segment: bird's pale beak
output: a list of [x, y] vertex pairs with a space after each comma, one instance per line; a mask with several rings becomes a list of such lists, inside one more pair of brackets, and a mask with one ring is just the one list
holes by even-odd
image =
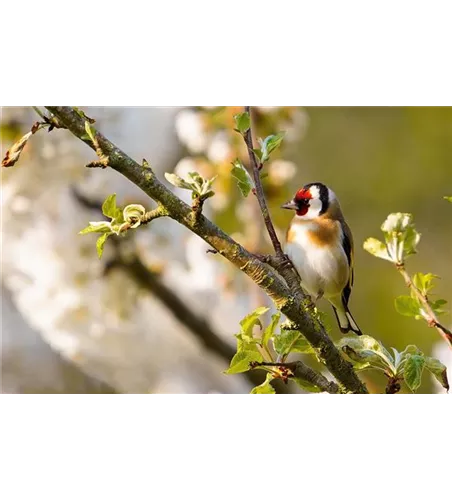
[[297, 210], [297, 204], [292, 200], [282, 205], [281, 208], [293, 210]]

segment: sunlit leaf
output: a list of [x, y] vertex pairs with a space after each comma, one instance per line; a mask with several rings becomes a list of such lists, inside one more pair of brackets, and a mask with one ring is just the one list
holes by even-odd
[[270, 308], [262, 306], [257, 308], [240, 321], [241, 330], [242, 334], [252, 337], [252, 332], [255, 325], [258, 324], [262, 329], [262, 325], [259, 319], [259, 317], [266, 313]]
[[418, 271], [413, 277], [413, 282], [416, 288], [420, 290], [422, 294], [427, 295], [430, 291], [430, 290], [434, 288], [433, 280], [440, 277], [431, 273], [424, 274]]
[[250, 370], [250, 363], [255, 362], [262, 362], [263, 358], [259, 352], [250, 350], [241, 350], [235, 354], [231, 361], [229, 369], [224, 372], [227, 374], [233, 374], [245, 372]]
[[365, 240], [363, 247], [366, 251], [379, 258], [384, 259], [389, 261], [393, 261], [387, 250], [386, 245], [382, 242], [375, 238], [369, 238]]
[[111, 218], [112, 219], [114, 219], [118, 217], [122, 217], [122, 213], [120, 209], [116, 206], [116, 193], [113, 193], [106, 198], [102, 206], [102, 211], [104, 215]]
[[443, 198], [447, 201], [451, 202], [452, 204], [452, 196], [444, 196]]

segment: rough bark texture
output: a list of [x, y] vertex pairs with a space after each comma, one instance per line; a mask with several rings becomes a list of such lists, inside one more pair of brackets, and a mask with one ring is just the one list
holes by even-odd
[[61, 124], [100, 155], [105, 164], [122, 174], [139, 187], [149, 196], [165, 208], [167, 215], [186, 227], [212, 246], [217, 251], [245, 273], [272, 299], [278, 309], [293, 323], [294, 327], [300, 330], [316, 351], [319, 357], [346, 391], [357, 393], [368, 393], [365, 385], [359, 380], [350, 363], [344, 360], [324, 329], [323, 325], [310, 315], [300, 295], [291, 292], [291, 284], [286, 282], [275, 270], [242, 247], [214, 224], [202, 215], [195, 218], [191, 207], [177, 197], [158, 180], [151, 168], [138, 164], [97, 131], [95, 135], [95, 145], [87, 136], [85, 128], [85, 119], [72, 108], [48, 106], [47, 109], [54, 114]]

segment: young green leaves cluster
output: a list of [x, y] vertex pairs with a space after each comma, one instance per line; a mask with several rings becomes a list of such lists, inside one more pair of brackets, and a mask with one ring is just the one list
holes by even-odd
[[[300, 332], [290, 329], [290, 325], [281, 324], [281, 332], [277, 334], [277, 329], [281, 316], [279, 312], [272, 315], [270, 322], [264, 330], [260, 317], [268, 311], [268, 307], [259, 307], [240, 322], [240, 333], [236, 334], [237, 342], [237, 351], [231, 361], [229, 369], [224, 373], [235, 374], [258, 368], [268, 371], [267, 377], [264, 383], [254, 388], [250, 393], [255, 394], [267, 394], [275, 392], [270, 382], [276, 378], [282, 378], [279, 366], [261, 366], [260, 363], [284, 363], [290, 353], [314, 353], [313, 349]], [[300, 387], [311, 392], [319, 392], [319, 388], [295, 377], [291, 377]], [[259, 326], [262, 332], [261, 336], [254, 336], [254, 326]]]
[[392, 347], [393, 355], [377, 340], [367, 335], [357, 336], [344, 336], [336, 345], [354, 366], [355, 370], [360, 371], [368, 369], [375, 369], [383, 372], [388, 378], [387, 392], [397, 392], [400, 388], [399, 382], [404, 382], [412, 392], [416, 392], [420, 385], [424, 368], [431, 372], [448, 392], [449, 388], [446, 368], [441, 362], [434, 358], [426, 356], [414, 345], [407, 346], [401, 353]]
[[192, 199], [201, 198], [199, 199], [205, 200], [215, 195], [215, 192], [211, 189], [213, 183], [217, 177], [217, 175], [210, 179], [204, 179], [198, 172], [190, 172], [188, 175], [188, 179], [183, 179], [179, 176], [173, 173], [164, 173], [166, 180], [176, 187], [192, 191]]
[[[270, 159], [270, 155], [280, 146], [285, 134], [286, 133], [282, 132], [277, 134], [268, 136], [264, 139], [258, 139], [258, 142], [261, 148], [253, 148], [253, 152], [258, 162], [260, 168]], [[232, 164], [233, 167], [231, 173], [236, 179], [240, 190], [243, 196], [247, 197], [251, 191], [255, 192], [255, 185], [251, 176], [240, 160], [236, 159]], [[239, 133], [244, 137], [249, 130], [251, 125], [250, 113], [245, 112], [234, 115], [235, 125], [235, 131]]]
[[421, 236], [416, 230], [413, 223], [411, 214], [405, 213], [391, 213], [381, 227], [384, 234], [385, 241], [384, 243], [375, 238], [368, 238], [364, 243], [364, 249], [375, 256], [392, 262], [397, 265], [402, 265], [407, 257], [416, 253], [418, 244]]
[[102, 206], [102, 211], [104, 215], [110, 219], [110, 221], [104, 221], [90, 222], [88, 226], [79, 232], [79, 234], [98, 233], [102, 234], [97, 240], [96, 247], [99, 258], [101, 258], [106, 240], [110, 235], [114, 234], [118, 235], [122, 234], [129, 229], [137, 228], [141, 223], [142, 219], [146, 212], [145, 208], [141, 205], [137, 204], [128, 205], [123, 209], [118, 208], [116, 204], [116, 192], [106, 198]]
[[434, 280], [439, 277], [431, 273], [426, 274], [417, 273], [411, 278], [405, 268], [405, 259], [416, 252], [420, 237], [414, 226], [411, 214], [401, 213], [394, 213], [389, 215], [381, 227], [385, 238], [384, 243], [374, 238], [367, 239], [364, 244], [364, 248], [373, 255], [393, 263], [401, 274], [410, 290], [410, 295], [399, 296], [395, 300], [395, 307], [398, 312], [403, 315], [425, 320], [430, 325], [439, 329], [441, 334], [452, 344], [452, 334], [438, 322], [437, 316], [445, 312], [443, 308], [447, 301], [443, 299], [432, 300], [430, 296], [431, 291], [434, 287]]

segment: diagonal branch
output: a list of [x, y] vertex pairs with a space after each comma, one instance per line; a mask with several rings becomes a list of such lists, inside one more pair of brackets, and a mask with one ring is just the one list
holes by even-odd
[[258, 286], [262, 288], [273, 301], [276, 306], [293, 324], [296, 329], [302, 331], [320, 359], [339, 382], [348, 391], [356, 393], [367, 393], [367, 389], [357, 376], [351, 364], [343, 358], [326, 332], [322, 324], [314, 319], [306, 311], [303, 295], [294, 294], [284, 279], [269, 266], [262, 262], [231, 238], [202, 214], [196, 222], [192, 215], [192, 208], [177, 197], [159, 181], [151, 169], [138, 164], [96, 130], [95, 137], [98, 148], [85, 135], [85, 120], [70, 107], [62, 107], [48, 106], [47, 109], [58, 118], [67, 129], [93, 149], [102, 150], [102, 155], [108, 157], [108, 165], [125, 176], [153, 199], [164, 206], [169, 216], [199, 236], [227, 259], [251, 278]]

